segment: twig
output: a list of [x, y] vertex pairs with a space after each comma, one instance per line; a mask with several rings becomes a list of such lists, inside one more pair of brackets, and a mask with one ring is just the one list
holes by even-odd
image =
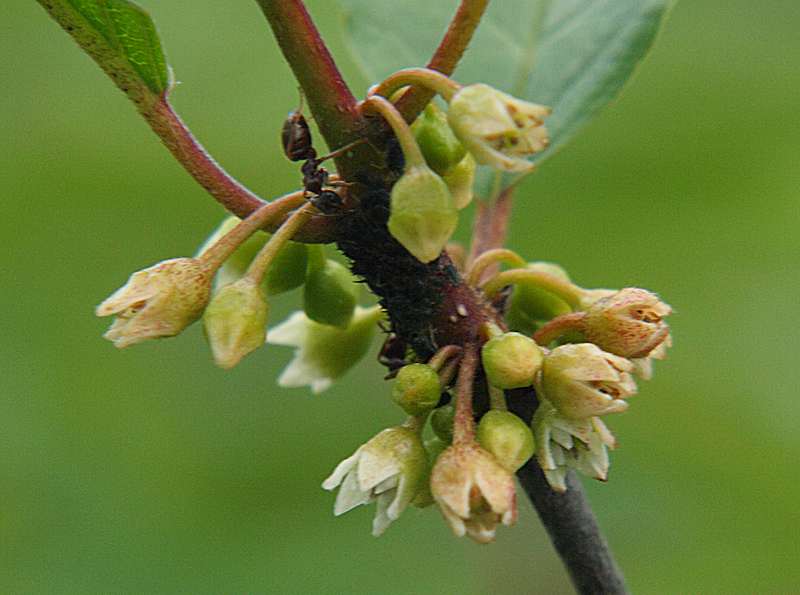
[[566, 476], [567, 492], [557, 493], [551, 489], [534, 457], [516, 473], [521, 485], [533, 504], [559, 555], [566, 566], [576, 590], [580, 593], [591, 594], [603, 593], [612, 595], [627, 593], [623, 576], [596, 521], [581, 484], [572, 471]]
[[[489, 250], [502, 247], [506, 239], [509, 219], [512, 211], [514, 188], [513, 186], [503, 190], [495, 201], [479, 202], [473, 226], [473, 239], [467, 266], [483, 253]], [[485, 274], [490, 275], [493, 271], [489, 269]]]
[[[283, 54], [301, 87], [322, 135], [332, 150], [364, 137], [366, 133], [366, 125], [357, 107], [357, 101], [349, 89], [304, 5], [301, 0], [256, 0], [267, 19]], [[367, 144], [362, 144], [333, 159], [340, 174], [346, 179], [353, 175], [352, 167], [374, 160], [373, 149]]]
[[[220, 166], [194, 137], [178, 115], [171, 107], [165, 96], [151, 107], [141, 112], [144, 118], [175, 158], [200, 185], [229, 211], [241, 218], [245, 218], [258, 209], [268, 203], [237, 181]], [[332, 219], [318, 216], [307, 223], [295, 239], [304, 242], [332, 242], [334, 229]], [[264, 228], [270, 232], [278, 228], [283, 219], [277, 217]], [[298, 205], [287, 205], [286, 214]]]
[[[489, 3], [489, 0], [462, 0], [460, 5], [437, 49], [426, 67], [448, 75], [452, 74], [467, 48], [480, 21]], [[398, 101], [398, 108], [408, 122], [413, 121], [435, 95], [431, 90], [414, 87]]]

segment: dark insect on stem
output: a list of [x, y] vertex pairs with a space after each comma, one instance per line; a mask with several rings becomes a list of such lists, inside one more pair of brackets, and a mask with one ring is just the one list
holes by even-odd
[[322, 162], [338, 156], [365, 140], [356, 141], [326, 155], [318, 158], [317, 153], [313, 145], [313, 138], [308, 124], [302, 113], [302, 94], [301, 103], [297, 110], [290, 112], [283, 124], [281, 136], [284, 152], [287, 158], [292, 161], [298, 161], [305, 160], [301, 167], [301, 172], [303, 176], [303, 187], [309, 201], [322, 213], [332, 215], [338, 213], [343, 205], [343, 200], [339, 194], [333, 190], [324, 188], [326, 186], [346, 186], [345, 182], [338, 181], [334, 182], [329, 182], [330, 174], [326, 169], [321, 167]]

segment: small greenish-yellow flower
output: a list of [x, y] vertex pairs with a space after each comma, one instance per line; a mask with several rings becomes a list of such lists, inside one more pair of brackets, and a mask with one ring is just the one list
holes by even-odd
[[338, 516], [361, 505], [376, 501], [376, 512], [373, 522], [373, 535], [378, 536], [402, 513], [422, 489], [428, 468], [427, 454], [418, 433], [406, 427], [394, 427], [382, 431], [361, 447], [350, 457], [341, 462], [327, 479], [323, 482], [322, 487], [327, 490], [339, 489], [334, 508], [334, 514]]
[[150, 339], [177, 335], [185, 328], [200, 317], [209, 300], [213, 273], [202, 261], [192, 258], [178, 258], [164, 261], [133, 274], [125, 285], [119, 289], [96, 308], [97, 316], [117, 315], [115, 320], [104, 336], [119, 349]]
[[[535, 284], [522, 282], [515, 286], [511, 298], [511, 302], [506, 316], [506, 320], [510, 327], [517, 330], [532, 334], [544, 323], [560, 315], [569, 313], [573, 310], [568, 303], [561, 298]], [[528, 264], [527, 269], [536, 272], [546, 273], [570, 283], [570, 278], [565, 270], [557, 264], [546, 262], [533, 262]]]
[[223, 287], [214, 296], [204, 314], [205, 331], [215, 362], [222, 368], [229, 369], [237, 365], [242, 358], [262, 345], [265, 341], [268, 305], [262, 288], [246, 276], [239, 280]]
[[603, 351], [595, 345], [588, 343], [562, 345], [556, 348], [544, 358], [540, 377], [536, 387], [558, 410], [563, 416], [574, 419], [578, 419], [624, 411], [629, 405], [623, 400], [635, 393], [637, 387], [631, 375], [633, 367], [629, 360]]
[[583, 332], [587, 340], [597, 345], [604, 350], [626, 358], [643, 358], [666, 340], [669, 333], [669, 327], [663, 319], [673, 311], [652, 292], [638, 288], [626, 288], [597, 300], [587, 309], [583, 322]]
[[431, 491], [444, 516], [457, 536], [469, 535], [472, 539], [480, 543], [493, 542], [499, 522], [510, 527], [516, 520], [515, 488], [513, 475], [490, 454], [476, 443], [452, 445], [439, 455], [431, 475]]
[[268, 332], [267, 343], [296, 347], [294, 358], [282, 373], [278, 380], [279, 386], [290, 387], [310, 386], [314, 393], [319, 393], [329, 388], [334, 380], [342, 376], [364, 356], [372, 341], [376, 331], [377, 323], [383, 315], [380, 307], [376, 306], [368, 309], [357, 307], [347, 328], [341, 328], [317, 323], [311, 320], [302, 312], [295, 312], [287, 320]]
[[453, 430], [455, 411], [455, 406], [451, 403], [434, 409], [430, 421], [432, 429], [437, 437], [449, 444], [453, 438]]
[[602, 481], [606, 481], [609, 466], [608, 449], [616, 446], [615, 439], [603, 422], [597, 416], [577, 420], [564, 417], [558, 411], [547, 399], [542, 398], [533, 418], [532, 425], [537, 447], [536, 456], [548, 482], [555, 491], [566, 492], [566, 473], [572, 468], [588, 476]]
[[549, 108], [517, 99], [484, 84], [475, 84], [461, 88], [451, 99], [448, 114], [448, 120], [454, 133], [474, 156], [478, 163], [491, 166], [497, 169], [514, 172], [528, 172], [534, 166], [525, 158], [545, 149], [549, 143], [549, 138], [543, 123], [544, 118], [551, 113]]
[[311, 320], [323, 324], [346, 328], [352, 319], [358, 298], [359, 288], [352, 273], [342, 264], [327, 258], [321, 266], [312, 266], [308, 272], [303, 296], [305, 313]]
[[520, 388], [532, 385], [536, 375], [542, 365], [543, 355], [541, 348], [530, 338], [517, 332], [509, 332], [492, 338], [484, 344], [481, 353], [483, 366], [489, 383], [497, 388], [506, 389]]
[[441, 394], [441, 387], [439, 377], [436, 371], [430, 365], [419, 363], [414, 363], [402, 367], [398, 372], [392, 390], [392, 398], [407, 414], [416, 416], [430, 412], [440, 400]]
[[440, 254], [455, 230], [458, 220], [458, 214], [452, 197], [445, 182], [435, 172], [425, 165], [409, 166], [391, 190], [390, 216], [387, 224], [390, 232], [412, 255], [422, 262], [426, 263], [436, 259]]
[[461, 161], [442, 176], [451, 194], [455, 208], [459, 210], [466, 208], [472, 201], [474, 196], [473, 191], [477, 166], [475, 158], [468, 152]]
[[499, 463], [513, 474], [530, 459], [535, 449], [534, 437], [529, 426], [517, 416], [509, 411], [495, 410], [489, 410], [481, 419], [477, 429], [477, 439], [481, 446], [494, 456]]
[[465, 149], [454, 135], [448, 123], [446, 113], [440, 109], [435, 103], [431, 102], [414, 122], [411, 128], [417, 143], [424, 156], [426, 163], [439, 175], [444, 175], [462, 161], [466, 153]]

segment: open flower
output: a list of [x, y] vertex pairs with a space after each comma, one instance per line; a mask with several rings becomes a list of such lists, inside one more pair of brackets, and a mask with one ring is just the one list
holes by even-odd
[[515, 486], [512, 473], [503, 467], [495, 458], [476, 443], [452, 445], [439, 456], [431, 475], [431, 491], [444, 516], [457, 536], [469, 535], [472, 539], [480, 543], [487, 543], [494, 540], [498, 522], [510, 527], [516, 520]]
[[602, 351], [599, 347], [590, 343], [564, 345], [556, 348], [544, 358], [540, 377], [536, 388], [566, 417], [578, 419], [624, 411], [628, 406], [624, 399], [636, 393], [637, 387], [631, 375], [634, 367], [627, 359]]
[[209, 300], [213, 273], [203, 262], [194, 258], [178, 258], [161, 262], [151, 267], [132, 274], [127, 283], [99, 305], [96, 309], [96, 315], [101, 317], [116, 315], [115, 320], [104, 336], [120, 349], [149, 339], [176, 335], [200, 317]]
[[322, 487], [327, 490], [339, 489], [334, 508], [334, 514], [338, 516], [360, 505], [376, 501], [376, 512], [373, 522], [373, 535], [378, 536], [402, 513], [422, 489], [428, 466], [427, 455], [418, 433], [406, 427], [394, 427], [382, 431], [362, 446], [350, 457], [341, 462], [327, 479], [323, 482]]
[[548, 482], [555, 491], [566, 492], [566, 475], [570, 467], [586, 475], [602, 481], [606, 480], [609, 466], [608, 449], [616, 446], [616, 440], [599, 417], [591, 417], [578, 420], [566, 418], [548, 401], [542, 398], [533, 418], [532, 425], [536, 443], [536, 456]]
[[377, 323], [383, 315], [382, 310], [377, 306], [367, 309], [356, 306], [354, 315], [347, 327], [342, 328], [321, 324], [310, 320], [302, 311], [295, 312], [285, 321], [270, 331], [267, 336], [267, 343], [296, 347], [294, 358], [282, 373], [278, 380], [279, 386], [290, 387], [311, 386], [313, 393], [319, 393], [330, 387], [333, 381], [344, 374], [364, 356], [372, 341]]
[[583, 320], [583, 332], [588, 340], [608, 352], [627, 358], [643, 358], [664, 342], [669, 334], [669, 327], [663, 319], [672, 312], [671, 307], [659, 299], [654, 293], [638, 288], [625, 288], [594, 302], [586, 311], [586, 315]]
[[484, 84], [473, 84], [461, 88], [451, 99], [448, 114], [448, 121], [454, 133], [480, 164], [488, 165], [501, 170], [515, 172], [529, 172], [534, 166], [525, 158], [545, 149], [550, 142], [542, 120], [551, 113], [549, 108], [517, 99]]

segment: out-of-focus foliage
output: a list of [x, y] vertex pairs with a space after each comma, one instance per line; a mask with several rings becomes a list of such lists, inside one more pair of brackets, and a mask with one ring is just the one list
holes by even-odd
[[[520, 523], [487, 549], [454, 540], [434, 510], [410, 511], [379, 540], [369, 537], [370, 509], [332, 518], [333, 497], [319, 486], [334, 464], [379, 430], [400, 420], [376, 364], [366, 363], [326, 394], [276, 388], [275, 377], [291, 356], [290, 349], [262, 348], [231, 373], [215, 369], [198, 327], [180, 337], [119, 352], [100, 338], [107, 322], [93, 318], [93, 307], [135, 270], [171, 256], [191, 255], [223, 213], [170, 158], [122, 95], [35, 3], [11, 0], [3, 25], [1, 178], [3, 182], [0, 329], [0, 591], [45, 593], [132, 592], [416, 593], [571, 593], [571, 589], [543, 531], [523, 499]], [[620, 442], [608, 484], [589, 484], [592, 502], [635, 593], [723, 593], [792, 592], [800, 580], [796, 552], [799, 488], [791, 473], [800, 454], [797, 349], [800, 234], [800, 117], [797, 112], [800, 9], [793, 0], [776, 0], [767, 7], [744, 0], [695, 0], [678, 5], [648, 62], [621, 99], [520, 189], [509, 243], [532, 260], [557, 260], [583, 285], [641, 285], [661, 292], [677, 312], [671, 319], [676, 345], [645, 390], [612, 424]], [[282, 157], [278, 135], [285, 113], [297, 105], [297, 90], [255, 3], [227, 4], [205, 1], [148, 3], [182, 82], [172, 99], [196, 133], [233, 173], [267, 195], [298, 186], [300, 173]], [[329, 1], [308, 2], [339, 55], [345, 54]], [[282, 320], [296, 294], [274, 300], [274, 320]], [[351, 63], [345, 69], [359, 89], [366, 85]]]

